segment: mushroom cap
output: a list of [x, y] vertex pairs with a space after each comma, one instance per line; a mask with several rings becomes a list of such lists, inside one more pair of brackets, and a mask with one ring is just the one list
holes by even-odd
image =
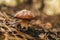
[[29, 20], [34, 18], [35, 16], [32, 11], [27, 10], [25, 9], [26, 10], [22, 10], [18, 12], [14, 15], [14, 17], [22, 19], [28, 19]]

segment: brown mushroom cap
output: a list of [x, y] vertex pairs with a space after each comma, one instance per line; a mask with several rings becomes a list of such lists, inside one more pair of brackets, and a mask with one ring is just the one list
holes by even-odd
[[35, 17], [35, 14], [34, 16], [33, 12], [30, 11], [25, 9], [26, 10], [22, 10], [18, 12], [14, 15], [14, 17], [24, 19], [28, 19], [29, 20]]

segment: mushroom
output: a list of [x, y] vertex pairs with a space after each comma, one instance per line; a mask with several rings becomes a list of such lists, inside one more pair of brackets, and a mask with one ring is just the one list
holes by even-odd
[[18, 12], [13, 16], [20, 19], [22, 19], [21, 26], [23, 28], [28, 28], [28, 21], [34, 18], [35, 18], [35, 16], [32, 11], [30, 11], [25, 9], [23, 10], [22, 10]]

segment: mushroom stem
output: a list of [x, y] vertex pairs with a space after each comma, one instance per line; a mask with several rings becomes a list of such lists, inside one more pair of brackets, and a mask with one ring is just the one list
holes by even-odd
[[21, 28], [26, 29], [28, 28], [28, 24], [26, 20], [22, 20], [21, 24]]

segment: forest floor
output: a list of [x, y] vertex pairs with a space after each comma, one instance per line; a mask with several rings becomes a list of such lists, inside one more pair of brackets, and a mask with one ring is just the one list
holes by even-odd
[[[14, 10], [11, 8], [1, 7], [3, 8], [0, 8], [1, 9], [0, 12], [0, 40], [60, 40], [60, 15], [50, 16], [43, 14], [45, 13], [40, 12], [40, 16], [36, 17], [34, 20], [28, 21], [28, 23], [27, 27], [23, 28], [22, 29], [21, 23], [20, 23], [22, 19], [15, 18], [14, 16], [16, 12], [19, 11], [19, 9], [14, 9]], [[25, 25], [24, 23], [23, 25]], [[16, 10], [17, 10], [17, 11], [16, 11]]]

